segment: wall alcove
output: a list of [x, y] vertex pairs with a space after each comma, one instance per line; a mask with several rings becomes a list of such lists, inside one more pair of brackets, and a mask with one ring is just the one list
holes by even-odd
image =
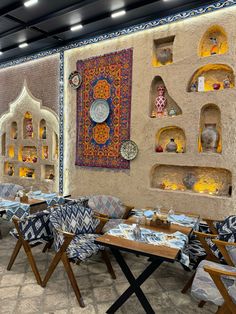
[[[155, 148], [156, 152], [170, 152], [169, 146], [174, 148], [170, 151], [178, 153], [182, 153], [186, 152], [186, 139], [184, 131], [180, 128], [175, 126], [169, 126], [159, 130], [156, 135], [156, 139]], [[176, 145], [176, 149], [175, 151], [175, 147]]]
[[161, 66], [173, 63], [173, 47], [175, 36], [170, 36], [168, 37], [162, 38], [154, 40], [153, 45], [153, 52], [152, 65], [155, 67]]
[[221, 26], [217, 25], [213, 25], [206, 31], [201, 40], [199, 48], [199, 56], [204, 57], [208, 57], [212, 55], [221, 54], [225, 54], [228, 50], [228, 43], [227, 36], [225, 31]]
[[151, 85], [150, 92], [150, 117], [154, 118], [167, 117], [173, 117], [182, 114], [182, 110], [181, 109], [174, 100], [169, 94], [167, 89], [161, 77], [160, 76], [156, 76], [153, 80]]
[[200, 121], [199, 135], [198, 146], [198, 150], [201, 154], [203, 152], [210, 153], [221, 153], [222, 151], [222, 141], [221, 118], [221, 114], [220, 110], [216, 105], [212, 104], [208, 104], [204, 106], [203, 106], [201, 110]]
[[[46, 190], [58, 190], [58, 134], [59, 130], [58, 117], [50, 110], [42, 105], [41, 101], [35, 98], [30, 92], [25, 82], [20, 94], [14, 102], [9, 105], [9, 111], [0, 117], [0, 127], [4, 135], [1, 136], [0, 174], [2, 178], [3, 182], [12, 182], [12, 176], [14, 176], [14, 182], [28, 188], [32, 185], [37, 189]], [[17, 142], [15, 139], [15, 134], [17, 134]]]
[[151, 187], [161, 190], [197, 193], [215, 196], [230, 197], [232, 192], [232, 175], [230, 171], [226, 169], [219, 168], [188, 166], [155, 165], [152, 169], [150, 178], [151, 182]]
[[198, 69], [193, 75], [189, 83], [187, 90], [189, 92], [202, 92], [215, 91], [225, 89], [233, 88], [235, 84], [235, 79], [233, 70], [230, 66], [223, 64], [208, 64]]

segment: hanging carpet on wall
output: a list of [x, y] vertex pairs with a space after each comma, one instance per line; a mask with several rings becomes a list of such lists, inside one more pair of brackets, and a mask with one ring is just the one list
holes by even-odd
[[82, 84], [77, 90], [77, 131], [76, 154], [76, 165], [81, 166], [110, 168], [125, 169], [129, 169], [129, 161], [123, 159], [120, 154], [120, 147], [123, 141], [130, 139], [130, 122], [131, 100], [132, 78], [132, 67], [133, 49], [124, 50], [84, 60], [77, 61], [77, 69], [82, 77]]

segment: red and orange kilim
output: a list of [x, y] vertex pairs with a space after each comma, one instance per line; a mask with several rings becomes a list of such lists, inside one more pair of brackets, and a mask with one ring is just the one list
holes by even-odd
[[[77, 134], [76, 157], [76, 165], [80, 166], [125, 169], [129, 169], [129, 161], [124, 160], [120, 154], [121, 143], [130, 138], [130, 123], [131, 101], [132, 77], [132, 65], [133, 49], [128, 49], [84, 60], [77, 61], [77, 69], [82, 77], [82, 83], [77, 92]], [[107, 120], [102, 123], [95, 123], [90, 117], [90, 108], [92, 104], [96, 99], [103, 99], [108, 102], [110, 110]]]

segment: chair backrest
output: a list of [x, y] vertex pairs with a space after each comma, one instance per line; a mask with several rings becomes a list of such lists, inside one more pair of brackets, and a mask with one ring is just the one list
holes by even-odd
[[0, 183], [0, 197], [5, 198], [14, 198], [16, 196], [17, 192], [24, 189], [24, 187], [16, 184], [10, 183]]
[[21, 220], [18, 225], [21, 232], [25, 240], [31, 242], [29, 243], [36, 242], [39, 240], [43, 240], [47, 241], [49, 240], [53, 237], [51, 225], [50, 220], [49, 212], [45, 211], [43, 211], [30, 216], [26, 218]]
[[80, 201], [71, 201], [53, 210], [50, 216], [50, 220], [54, 228], [57, 229], [76, 234], [94, 233], [100, 221], [93, 217], [93, 212], [90, 208], [83, 206]]
[[[234, 215], [228, 217], [223, 221], [218, 229], [219, 238], [221, 241], [230, 242], [236, 242], [236, 216]], [[236, 247], [234, 246], [230, 246], [230, 245], [226, 247], [226, 248], [235, 266], [236, 266]]]
[[96, 195], [89, 197], [89, 199], [88, 204], [91, 209], [100, 213], [108, 215], [109, 218], [119, 218], [123, 218], [123, 217], [125, 213], [125, 208], [122, 203], [120, 199], [113, 196], [105, 195]]

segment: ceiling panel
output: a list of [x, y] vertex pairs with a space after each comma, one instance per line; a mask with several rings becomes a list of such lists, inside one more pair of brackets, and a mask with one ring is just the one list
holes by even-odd
[[[155, 0], [38, 0], [38, 4], [29, 8], [24, 7], [23, 0], [0, 0], [0, 49], [3, 53], [0, 57], [0, 63], [7, 61], [11, 59], [34, 53], [48, 48], [57, 47], [67, 44], [72, 41], [78, 40], [119, 29], [132, 25], [168, 15], [185, 10], [195, 8], [199, 6], [216, 2], [212, 0], [175, 0], [171, 1]], [[122, 8], [127, 8], [127, 14], [117, 19], [111, 19], [110, 13]], [[81, 22], [85, 26], [82, 30], [75, 32], [70, 32], [70, 26]], [[25, 49], [20, 49], [17, 47], [19, 43], [27, 40], [30, 46]]]

